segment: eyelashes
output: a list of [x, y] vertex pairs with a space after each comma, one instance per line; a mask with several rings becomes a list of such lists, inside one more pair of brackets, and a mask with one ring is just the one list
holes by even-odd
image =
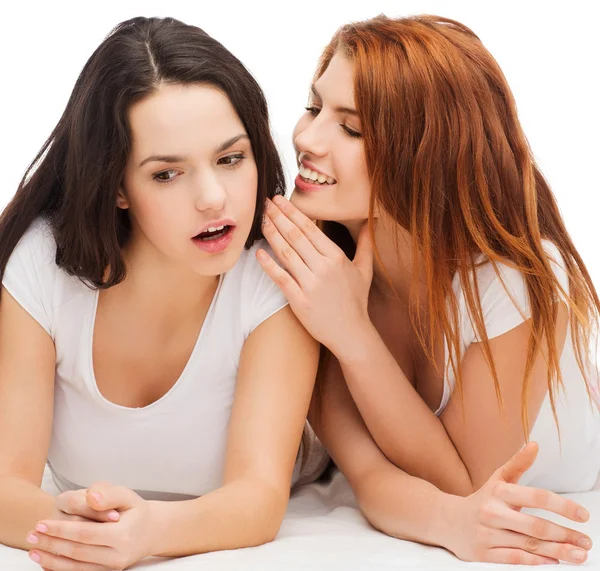
[[[153, 174], [151, 178], [160, 184], [168, 184], [183, 174], [180, 170], [174, 169], [168, 169]], [[234, 169], [239, 166], [246, 157], [243, 153], [237, 153], [239, 154], [225, 156], [217, 160], [217, 164], [228, 169]]]
[[[353, 138], [358, 138], [362, 137], [362, 134], [343, 123], [340, 123], [339, 125], [347, 135]], [[308, 112], [314, 117], [318, 115], [321, 110], [320, 108], [313, 106], [306, 106], [305, 109]]]

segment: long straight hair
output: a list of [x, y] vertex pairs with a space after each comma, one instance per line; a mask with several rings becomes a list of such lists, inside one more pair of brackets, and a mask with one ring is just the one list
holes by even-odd
[[[455, 377], [458, 391], [462, 391], [462, 378], [458, 303], [452, 287], [453, 276], [458, 273], [472, 322], [494, 381], [498, 401], [502, 405], [501, 391], [486, 332], [475, 272], [477, 257], [483, 254], [499, 276], [497, 263], [505, 263], [520, 271], [525, 279], [531, 310], [531, 332], [522, 389], [522, 422], [526, 437], [530, 434], [527, 407], [528, 390], [534, 361], [539, 351], [544, 347], [548, 364], [548, 392], [556, 421], [555, 392], [563, 383], [555, 341], [558, 296], [567, 299], [573, 347], [589, 393], [589, 371], [584, 364], [600, 311], [600, 301], [588, 272], [567, 231], [550, 188], [536, 164], [520, 124], [513, 95], [499, 66], [472, 30], [458, 22], [438, 16], [419, 16], [395, 19], [382, 16], [341, 27], [325, 49], [315, 76], [320, 78], [337, 52], [353, 61], [355, 98], [361, 122], [368, 170], [372, 190], [369, 219], [372, 231], [374, 205], [382, 208], [413, 237], [414, 272], [411, 293], [411, 319], [425, 354], [434, 365], [435, 341], [443, 333], [449, 346], [449, 365]], [[562, 255], [569, 278], [569, 293], [562, 290], [541, 240], [553, 241]], [[417, 309], [424, 302], [427, 310], [425, 319]], [[424, 279], [426, 285], [421, 291], [417, 282]]]
[[131, 144], [131, 134], [127, 116], [130, 106], [155, 92], [162, 83], [189, 85], [206, 84], [217, 87], [228, 97], [248, 133], [258, 170], [258, 189], [255, 215], [246, 247], [262, 236], [261, 227], [265, 198], [284, 193], [285, 183], [283, 169], [270, 130], [266, 100], [258, 84], [239, 60], [217, 41], [200, 29], [170, 18], [163, 19], [138, 17], [124, 22], [115, 27], [85, 64], [59, 122], [27, 170], [12, 200], [0, 217], [0, 283], [12, 251], [33, 221], [39, 217], [48, 218], [57, 246], [56, 262], [63, 269], [93, 287], [108, 288], [125, 279], [125, 267], [121, 251], [132, 229], [127, 211], [117, 208], [117, 198]]

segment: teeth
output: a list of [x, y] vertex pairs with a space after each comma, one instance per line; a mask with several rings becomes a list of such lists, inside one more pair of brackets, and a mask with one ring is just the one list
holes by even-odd
[[317, 172], [300, 165], [299, 168], [299, 174], [305, 179], [309, 181], [316, 182], [320, 184], [335, 184], [335, 179], [326, 175]]
[[210, 227], [205, 231], [210, 232], [214, 232], [222, 230], [226, 226], [220, 226], [218, 227]]

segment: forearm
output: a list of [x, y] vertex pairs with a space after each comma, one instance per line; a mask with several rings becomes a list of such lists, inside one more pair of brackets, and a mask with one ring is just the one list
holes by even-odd
[[394, 464], [410, 474], [426, 480], [445, 491], [465, 495], [472, 492], [472, 486], [468, 471], [442, 423], [428, 407], [411, 384], [373, 326], [362, 327], [360, 336], [343, 354], [337, 355], [349, 390], [373, 438], [384, 453]]
[[463, 498], [445, 493], [426, 481], [406, 474], [390, 463], [387, 467], [379, 468], [368, 475], [361, 484], [354, 487], [360, 507], [365, 516], [374, 527], [393, 537], [441, 547], [452, 550], [452, 535], [455, 531], [456, 512]]
[[49, 494], [30, 482], [14, 476], [1, 476], [0, 481], [0, 543], [12, 547], [22, 549], [30, 549], [31, 547], [25, 540], [27, 534], [39, 520], [50, 518], [53, 511], [54, 503], [54, 498]]
[[286, 510], [288, 497], [268, 484], [252, 480], [238, 480], [197, 499], [177, 502], [152, 502], [153, 551], [152, 555], [177, 557], [215, 551], [257, 546], [273, 540], [278, 532]]

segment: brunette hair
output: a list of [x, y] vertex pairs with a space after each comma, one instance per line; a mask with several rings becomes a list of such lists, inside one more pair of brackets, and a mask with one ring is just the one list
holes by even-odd
[[39, 217], [47, 218], [52, 228], [57, 247], [56, 263], [64, 270], [97, 288], [108, 288], [125, 279], [125, 267], [121, 251], [129, 236], [131, 227], [127, 211], [117, 208], [117, 198], [131, 144], [131, 135], [127, 114], [131, 106], [156, 91], [161, 83], [189, 85], [202, 84], [215, 86], [228, 97], [248, 133], [258, 170], [258, 188], [255, 214], [246, 249], [262, 236], [261, 227], [265, 198], [284, 193], [285, 183], [283, 169], [270, 130], [266, 100], [258, 84], [242, 63], [221, 44], [200, 29], [170, 18], [159, 19], [137, 17], [121, 23], [114, 28], [85, 64], [59, 122], [27, 170], [14, 197], [0, 217], [0, 281], [14, 248], [34, 220]]

